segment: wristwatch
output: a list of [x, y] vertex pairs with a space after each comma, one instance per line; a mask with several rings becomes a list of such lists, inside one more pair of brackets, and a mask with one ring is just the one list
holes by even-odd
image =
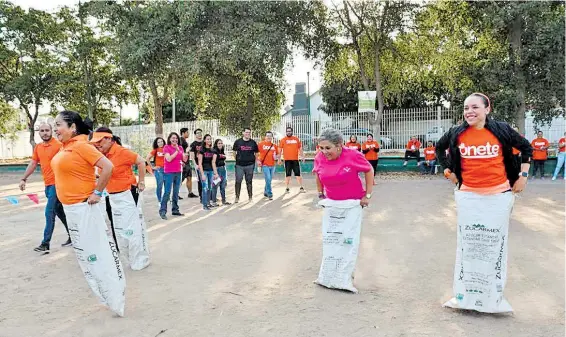
[[102, 197], [103, 192], [97, 191], [99, 190], [94, 190], [94, 192], [93, 193], [98, 196], [101, 197]]
[[528, 172], [521, 172], [520, 171], [519, 176], [525, 177], [528, 177], [529, 176]]
[[372, 193], [367, 193], [366, 196], [367, 199], [371, 199], [372, 195]]

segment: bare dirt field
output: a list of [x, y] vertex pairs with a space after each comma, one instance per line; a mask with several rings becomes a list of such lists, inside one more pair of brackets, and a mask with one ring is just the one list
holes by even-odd
[[[452, 336], [545, 337], [564, 336], [565, 236], [564, 181], [531, 181], [526, 191], [516, 202], [510, 227], [508, 284], [505, 293], [515, 312], [511, 315], [488, 315], [442, 308], [441, 304], [450, 298], [456, 245], [456, 216], [451, 186], [444, 179], [385, 175], [379, 177], [370, 208], [364, 211], [362, 239], [355, 280], [359, 294], [329, 290], [313, 284], [321, 262], [321, 210], [315, 207], [316, 194], [313, 178], [306, 179], [307, 194], [298, 194], [295, 181], [290, 195], [283, 195], [282, 175], [277, 175], [275, 183], [275, 201], [261, 199], [264, 183], [255, 179], [255, 202], [220, 208], [206, 214], [194, 199], [180, 200], [180, 207], [185, 216], [164, 221], [158, 217], [153, 178], [148, 176], [149, 191], [145, 201], [153, 263], [143, 271], [126, 270], [127, 289], [125, 318], [119, 318], [97, 302], [81, 273], [72, 248], [60, 247], [66, 238], [62, 224], [57, 222], [50, 254], [41, 256], [32, 249], [40, 243], [44, 225], [43, 207], [45, 200], [39, 174], [29, 181], [27, 191], [40, 192], [40, 206], [21, 198], [19, 206], [11, 205], [3, 197], [17, 194], [17, 175], [0, 175], [0, 337], [79, 336], [121, 337], [250, 336], [388, 336]], [[228, 193], [233, 200], [232, 180]]]

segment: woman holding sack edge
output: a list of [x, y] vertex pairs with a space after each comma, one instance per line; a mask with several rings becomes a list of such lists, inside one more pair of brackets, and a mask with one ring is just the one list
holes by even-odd
[[[449, 307], [490, 313], [511, 312], [512, 308], [503, 296], [506, 278], [508, 231], [509, 220], [514, 201], [514, 194], [522, 192], [526, 185], [532, 152], [532, 148], [528, 141], [506, 123], [496, 121], [489, 117], [491, 106], [489, 98], [485, 94], [475, 93], [466, 98], [464, 105], [464, 123], [449, 130], [437, 143], [436, 153], [440, 163], [444, 169], [444, 175], [456, 185], [455, 195], [458, 215], [457, 248], [456, 264], [454, 272], [454, 297], [443, 305]], [[522, 164], [519, 166], [513, 153], [513, 148], [520, 151]], [[448, 148], [449, 156], [445, 152]]]
[[[323, 242], [323, 258], [319, 274], [316, 283], [329, 288], [342, 289], [357, 292], [352, 282], [360, 240], [362, 216], [362, 208], [367, 207], [372, 196], [374, 173], [371, 165], [357, 149], [351, 149], [344, 146], [342, 134], [337, 130], [330, 128], [322, 132], [319, 139], [319, 144], [321, 152], [316, 155], [314, 163], [314, 170], [320, 200], [319, 205], [324, 207], [322, 230]], [[365, 190], [359, 177], [358, 173], [364, 173]]]
[[[146, 231], [144, 225], [140, 220], [141, 216], [138, 201], [140, 194], [145, 188], [145, 173], [146, 169], [145, 160], [139, 155], [121, 146], [120, 137], [114, 136], [110, 128], [100, 127], [94, 133], [90, 142], [113, 163], [114, 169], [107, 187], [109, 208], [110, 212], [109, 216], [114, 237], [118, 246], [126, 255], [131, 268], [135, 270], [141, 270], [148, 266], [150, 262]], [[133, 164], [138, 167], [139, 181], [137, 181], [132, 169]]]
[[[51, 165], [55, 178], [57, 195], [64, 208], [74, 249], [80, 266], [90, 287], [100, 301], [120, 316], [124, 315], [125, 297], [125, 277], [115, 244], [106, 234], [106, 224], [99, 205], [102, 193], [109, 181], [113, 171], [113, 164], [88, 142], [90, 128], [82, 119], [78, 113], [71, 111], [62, 111], [55, 120], [57, 138], [62, 142], [62, 147], [59, 153], [53, 157]], [[102, 171], [97, 182], [95, 175], [95, 167]]]

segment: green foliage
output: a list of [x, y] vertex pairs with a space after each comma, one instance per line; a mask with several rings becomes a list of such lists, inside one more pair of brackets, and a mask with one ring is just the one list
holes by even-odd
[[0, 137], [14, 139], [16, 131], [20, 131], [23, 127], [19, 124], [18, 117], [18, 111], [11, 106], [6, 102], [4, 100], [0, 100]]

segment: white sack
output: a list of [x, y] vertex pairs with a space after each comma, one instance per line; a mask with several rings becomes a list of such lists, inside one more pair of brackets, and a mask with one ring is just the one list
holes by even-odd
[[149, 252], [147, 242], [147, 233], [145, 229], [145, 222], [143, 218], [143, 213], [140, 212], [142, 200], [139, 200], [137, 207], [130, 190], [122, 192], [114, 194], [110, 194], [110, 203], [112, 210], [114, 229], [120, 252], [124, 255], [127, 262], [133, 270], [141, 270], [149, 265]]
[[512, 312], [512, 308], [503, 295], [506, 282], [507, 266], [508, 234], [509, 221], [514, 201], [514, 196], [512, 192], [501, 193], [494, 195], [481, 195], [471, 192], [455, 191], [458, 219], [456, 264], [454, 271], [454, 278], [453, 287], [454, 297], [443, 305], [445, 306], [460, 309], [474, 310], [487, 313], [495, 313]]
[[90, 287], [101, 302], [117, 314], [123, 317], [125, 304], [125, 275], [120, 261], [115, 243], [107, 235], [106, 231], [107, 227], [99, 204], [89, 205], [85, 202], [72, 205], [64, 205], [64, 209], [67, 219], [70, 235], [79, 264]]
[[353, 277], [359, 248], [362, 217], [362, 208], [359, 200], [350, 200], [338, 201], [327, 199], [319, 201], [318, 205], [324, 207], [322, 226], [323, 256], [318, 278], [315, 282], [316, 283], [326, 287], [346, 290], [357, 293], [357, 289], [353, 285]]

